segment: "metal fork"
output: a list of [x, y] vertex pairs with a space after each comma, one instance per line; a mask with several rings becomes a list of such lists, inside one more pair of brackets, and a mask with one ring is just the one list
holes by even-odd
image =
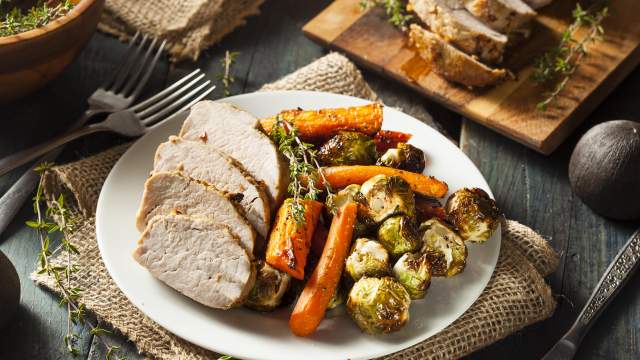
[[[166, 89], [146, 100], [130, 108], [109, 115], [104, 121], [86, 126], [82, 128], [60, 136], [41, 144], [4, 158], [0, 162], [0, 175], [35, 158], [75, 139], [91, 134], [101, 132], [113, 132], [128, 137], [136, 137], [141, 136], [153, 129], [169, 118], [189, 108], [215, 89], [215, 85], [210, 85], [211, 80], [201, 81], [204, 75], [198, 68], [197, 70], [179, 80]], [[193, 79], [185, 84], [189, 79]]]
[[[150, 38], [137, 32], [130, 41], [123, 60], [111, 77], [88, 98], [88, 109], [68, 128], [67, 132], [80, 128], [96, 115], [123, 110], [135, 102], [138, 98], [149, 79], [165, 46], [165, 41], [156, 47], [157, 39], [152, 39], [149, 45]], [[0, 234], [4, 231], [22, 205], [30, 196], [37, 183], [39, 177], [31, 166], [0, 199]], [[58, 148], [40, 158], [35, 164], [53, 161], [61, 152], [63, 148]], [[143, 51], [146, 45], [148, 50]]]

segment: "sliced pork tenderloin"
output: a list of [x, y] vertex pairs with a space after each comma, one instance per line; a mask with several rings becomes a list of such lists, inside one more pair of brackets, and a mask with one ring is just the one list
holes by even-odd
[[447, 43], [435, 34], [412, 23], [409, 35], [410, 41], [416, 48], [420, 57], [424, 59], [429, 65], [431, 69], [446, 79], [450, 81], [472, 87], [482, 87], [490, 85], [494, 85], [505, 79], [507, 72], [503, 69], [493, 69], [485, 65]]
[[208, 101], [201, 101], [193, 106], [189, 115], [185, 121], [179, 135], [183, 138], [201, 142], [219, 149], [236, 160], [259, 182], [263, 182], [272, 201], [271, 209], [281, 202], [286, 194], [288, 182], [288, 171], [275, 144], [259, 128], [259, 120], [252, 115], [228, 103]]
[[464, 6], [472, 15], [479, 19], [493, 29], [504, 34], [521, 33], [528, 33], [531, 20], [536, 16], [536, 12], [522, 0], [464, 0]]
[[135, 260], [147, 269], [152, 275], [177, 291], [202, 304], [216, 309], [228, 309], [242, 303], [252, 288], [256, 277], [256, 271], [252, 258], [227, 226], [208, 219], [183, 215], [161, 215], [153, 218], [148, 224], [133, 255]]
[[490, 63], [501, 63], [504, 52], [509, 37], [492, 29], [470, 14], [463, 6], [462, 2], [457, 0], [409, 0], [409, 7], [432, 31], [448, 42], [454, 45], [467, 54], [477, 56], [483, 61]]
[[137, 214], [136, 221], [137, 228], [141, 231], [145, 228], [150, 220], [157, 215], [180, 214], [206, 217], [218, 223], [225, 224], [239, 239], [244, 248], [252, 255], [255, 246], [256, 234], [253, 228], [245, 218], [242, 211], [230, 196], [207, 184], [188, 178], [177, 173], [159, 172], [148, 178], [145, 184], [142, 200]]
[[200, 141], [187, 140], [176, 137], [170, 137], [168, 141], [159, 145], [155, 155], [154, 172], [165, 172], [180, 171], [186, 176], [209, 183], [219, 189], [229, 193], [241, 194], [237, 199], [244, 210], [247, 219], [262, 238], [266, 239], [270, 223], [270, 203], [265, 188], [260, 184], [235, 160], [223, 152]]

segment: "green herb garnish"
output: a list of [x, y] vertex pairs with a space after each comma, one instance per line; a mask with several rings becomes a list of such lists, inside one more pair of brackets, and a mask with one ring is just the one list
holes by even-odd
[[232, 67], [235, 62], [239, 52], [231, 52], [226, 49], [224, 57], [220, 60], [220, 64], [222, 68], [222, 72], [217, 75], [218, 79], [223, 83], [223, 95], [226, 97], [231, 94], [230, 87], [233, 82], [235, 82], [235, 78], [232, 73]]
[[298, 226], [303, 225], [305, 221], [305, 206], [301, 199], [312, 200], [317, 200], [323, 191], [316, 187], [320, 176], [328, 195], [332, 193], [330, 185], [326, 180], [317, 159], [317, 153], [313, 148], [313, 144], [306, 143], [301, 140], [298, 135], [298, 130], [280, 115], [276, 116], [276, 122], [272, 130], [272, 138], [278, 146], [279, 150], [289, 161], [290, 182], [288, 188], [289, 193], [293, 196], [293, 201], [291, 204], [291, 212]]
[[412, 19], [412, 15], [406, 13], [405, 7], [402, 1], [398, 0], [360, 0], [360, 6], [361, 10], [366, 10], [370, 8], [375, 6], [379, 6], [384, 8], [388, 18], [388, 22], [399, 28], [405, 30], [408, 22]]
[[[533, 79], [537, 82], [542, 83], [557, 81], [552, 90], [544, 94], [545, 99], [537, 104], [537, 108], [542, 111], [546, 110], [549, 105], [555, 102], [557, 98], [566, 86], [569, 80], [579, 66], [582, 59], [587, 53], [587, 46], [592, 43], [601, 39], [605, 33], [601, 23], [608, 14], [608, 8], [604, 2], [600, 2], [584, 10], [578, 2], [572, 13], [573, 21], [562, 34], [560, 42], [557, 47], [551, 49], [535, 60]], [[576, 32], [584, 26], [588, 27], [586, 35], [580, 40], [576, 40]]]
[[40, 0], [32, 7], [27, 10], [23, 10], [10, 2], [7, 4], [13, 6], [9, 9], [7, 5], [0, 0], [0, 28], [0, 36], [9, 36], [35, 29], [43, 26], [58, 18], [67, 14], [74, 6], [72, 2], [68, 0], [57, 2], [48, 1]]
[[[120, 347], [108, 344], [101, 336], [110, 332], [85, 318], [86, 309], [84, 305], [77, 303], [83, 289], [71, 286], [71, 276], [78, 272], [79, 268], [72, 260], [73, 256], [80, 255], [78, 250], [66, 237], [76, 229], [76, 219], [66, 205], [64, 196], [60, 194], [58, 198], [44, 199], [44, 175], [54, 164], [44, 162], [35, 169], [41, 176], [33, 201], [33, 208], [37, 219], [26, 222], [26, 225], [34, 229], [37, 233], [41, 247], [38, 257], [38, 274], [47, 274], [52, 277], [61, 297], [60, 304], [67, 307], [67, 331], [63, 339], [67, 351], [74, 356], [80, 354], [77, 345], [79, 337], [74, 330], [74, 325], [80, 324], [87, 325], [94, 336], [104, 344], [107, 349], [106, 356], [107, 360], [114, 358], [125, 359], [116, 355]], [[60, 256], [65, 260], [53, 262], [51, 257], [59, 253], [65, 253], [67, 256]], [[55, 234], [60, 236], [59, 244], [53, 248], [52, 238]]]

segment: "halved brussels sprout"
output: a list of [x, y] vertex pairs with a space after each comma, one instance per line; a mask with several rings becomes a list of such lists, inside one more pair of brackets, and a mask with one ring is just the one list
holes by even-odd
[[393, 258], [397, 258], [408, 252], [414, 252], [420, 248], [420, 239], [413, 220], [407, 216], [402, 215], [389, 218], [382, 223], [378, 230], [378, 240], [387, 250]]
[[483, 242], [489, 239], [498, 226], [500, 219], [500, 211], [497, 206], [495, 201], [483, 190], [478, 188], [465, 188], [457, 191], [450, 196], [446, 204], [446, 209], [449, 219], [457, 229], [461, 237], [465, 240], [476, 242]]
[[375, 175], [361, 185], [360, 192], [366, 201], [368, 208], [369, 216], [373, 222], [379, 223], [391, 216], [402, 214], [409, 216], [413, 216], [415, 212], [415, 203], [414, 194], [408, 183], [401, 178], [396, 176]]
[[289, 275], [274, 268], [262, 260], [258, 260], [257, 265], [257, 274], [255, 284], [250, 292], [244, 305], [250, 308], [261, 311], [270, 311], [276, 308], [281, 302], [282, 298], [289, 286], [291, 279]]
[[409, 318], [409, 309], [411, 301], [409, 294], [404, 287], [391, 277], [378, 278], [372, 277], [364, 277], [355, 283], [350, 292], [347, 302], [347, 310], [354, 321], [360, 328], [363, 331], [370, 334], [379, 334], [397, 331], [405, 325]]
[[[326, 203], [326, 207], [330, 214], [335, 214], [338, 208], [350, 202], [354, 202], [362, 204], [367, 203], [360, 191], [360, 185], [356, 184], [351, 184], [337, 192], [335, 195], [327, 196]], [[370, 221], [368, 212], [366, 206], [360, 206], [356, 223], [354, 224], [353, 237], [354, 239], [366, 235], [371, 229], [374, 224]]]
[[423, 243], [421, 251], [430, 260], [432, 267], [432, 275], [437, 276], [453, 276], [463, 271], [466, 265], [467, 251], [466, 245], [460, 236], [452, 229], [439, 219], [435, 218], [421, 224], [419, 228]]
[[396, 148], [389, 149], [380, 157], [376, 163], [377, 165], [391, 167], [421, 174], [425, 167], [425, 159], [423, 151], [407, 143], [399, 143]]
[[371, 165], [375, 163], [377, 154], [375, 144], [372, 138], [366, 135], [356, 132], [343, 131], [339, 133], [322, 145], [318, 153], [318, 158], [323, 165], [328, 166], [351, 165]]
[[412, 299], [423, 299], [431, 282], [431, 263], [425, 254], [417, 253], [405, 253], [402, 257], [401, 256], [393, 267], [393, 275], [400, 284], [404, 286]]
[[347, 259], [345, 267], [346, 271], [356, 281], [364, 276], [373, 277], [380, 277], [388, 274], [390, 265], [389, 260], [389, 255], [387, 251], [379, 242], [365, 238], [358, 238], [355, 242], [352, 248], [351, 253]]

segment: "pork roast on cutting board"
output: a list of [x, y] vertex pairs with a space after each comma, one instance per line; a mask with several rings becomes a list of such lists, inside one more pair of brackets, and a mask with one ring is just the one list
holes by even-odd
[[256, 233], [244, 216], [243, 212], [229, 194], [225, 194], [213, 186], [188, 178], [177, 173], [159, 172], [148, 178], [146, 182], [142, 199], [135, 223], [142, 232], [150, 220], [157, 215], [180, 214], [206, 217], [214, 222], [226, 225], [239, 240], [248, 253], [252, 255], [255, 244]]
[[201, 142], [214, 147], [224, 152], [236, 160], [257, 180], [263, 182], [272, 201], [271, 208], [280, 203], [286, 194], [288, 182], [288, 171], [275, 144], [259, 128], [259, 120], [252, 115], [230, 104], [210, 101], [201, 101], [193, 106], [189, 115], [185, 121], [179, 134], [182, 138]]
[[228, 309], [242, 303], [253, 286], [255, 279], [255, 266], [250, 255], [241, 244], [239, 240], [227, 226], [202, 217], [195, 217], [184, 215], [159, 215], [150, 220], [134, 252], [134, 258], [154, 276], [179, 292], [200, 303], [213, 308]]
[[266, 191], [237, 161], [221, 151], [200, 141], [187, 140], [172, 136], [168, 141], [159, 145], [155, 155], [154, 164], [154, 172], [165, 172], [180, 171], [186, 176], [206, 182], [225, 192], [240, 194], [239, 203], [244, 210], [247, 219], [261, 237], [266, 240], [270, 224], [270, 206]]

